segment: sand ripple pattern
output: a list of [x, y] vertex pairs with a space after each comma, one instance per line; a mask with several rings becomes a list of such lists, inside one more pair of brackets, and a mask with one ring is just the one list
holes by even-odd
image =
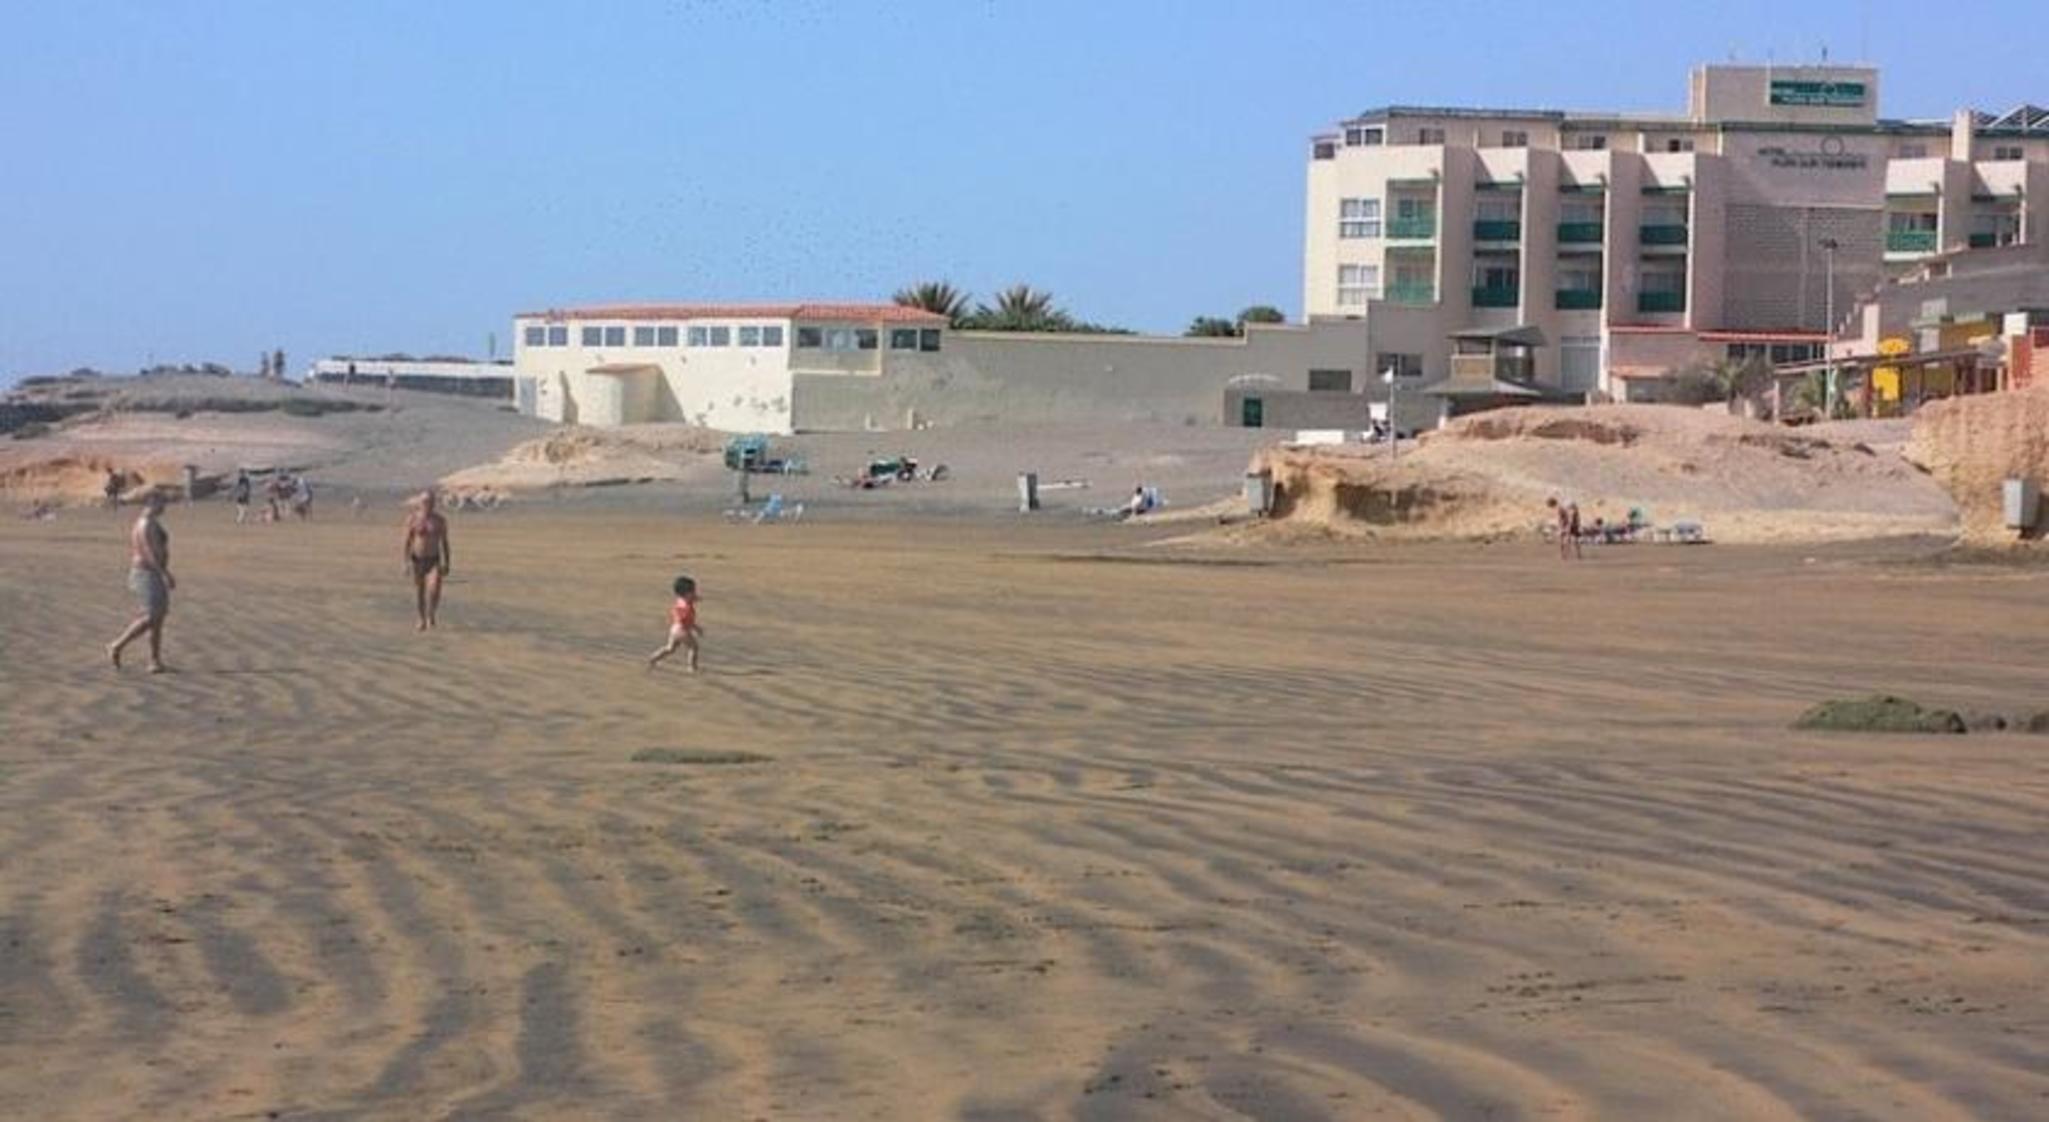
[[[584, 512], [462, 520], [446, 630], [413, 636], [389, 529], [354, 523], [238, 530], [206, 509], [172, 514], [183, 573], [167, 678], [110, 674], [96, 653], [123, 613], [118, 522], [80, 517], [0, 535], [0, 1116], [42, 1119], [1792, 1119], [2041, 1120], [2049, 1108], [2049, 749], [2027, 736], [1872, 741], [1787, 734], [1787, 714], [1827, 692], [1917, 683], [1964, 704], [2017, 704], [2042, 693], [2044, 577], [1830, 563], [1771, 553], [1628, 553], [1565, 572], [1532, 551], [1400, 550], [1361, 564], [1115, 564], [1089, 559], [1102, 531], [804, 526], [788, 532]], [[641, 674], [634, 658], [660, 638], [667, 576], [684, 565], [705, 581], [710, 675]], [[631, 763], [640, 748], [759, 753], [756, 764]]]

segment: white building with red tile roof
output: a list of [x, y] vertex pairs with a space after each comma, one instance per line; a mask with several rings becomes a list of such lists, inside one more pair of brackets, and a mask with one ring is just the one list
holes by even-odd
[[732, 431], [790, 432], [794, 426], [795, 383], [802, 374], [879, 378], [894, 366], [935, 356], [945, 346], [946, 316], [886, 303], [624, 303], [528, 312], [515, 316], [515, 371], [532, 382], [536, 415], [561, 422], [606, 425], [648, 421], [685, 421]]

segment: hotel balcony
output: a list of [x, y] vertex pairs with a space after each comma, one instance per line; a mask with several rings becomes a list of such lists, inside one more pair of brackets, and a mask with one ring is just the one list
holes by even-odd
[[1474, 239], [1479, 242], [1518, 242], [1521, 238], [1521, 221], [1514, 219], [1483, 219], [1473, 222]]
[[1385, 223], [1385, 237], [1390, 240], [1428, 241], [1434, 238], [1436, 233], [1436, 223], [1433, 215], [1393, 217]]
[[1578, 244], [1592, 244], [1597, 245], [1602, 242], [1604, 234], [1603, 222], [1560, 222], [1557, 228], [1557, 240], [1561, 245]]
[[1639, 227], [1639, 237], [1641, 245], [1645, 247], [1685, 247], [1688, 242], [1688, 226], [1683, 224], [1646, 224]]
[[1477, 308], [1513, 308], [1519, 305], [1519, 286], [1475, 286], [1472, 290], [1472, 305]]
[[1560, 310], [1593, 310], [1601, 308], [1603, 304], [1603, 293], [1598, 290], [1579, 290], [1561, 289], [1555, 293], [1555, 307]]
[[1685, 294], [1681, 292], [1652, 292], [1639, 292], [1638, 301], [1638, 311], [1642, 313], [1679, 313], [1685, 310]]
[[1937, 231], [1930, 229], [1907, 229], [1896, 228], [1887, 230], [1886, 249], [1887, 253], [1933, 253], [1937, 247]]
[[1436, 294], [1433, 283], [1406, 283], [1398, 282], [1388, 286], [1385, 292], [1384, 301], [1391, 304], [1417, 306], [1435, 304]]

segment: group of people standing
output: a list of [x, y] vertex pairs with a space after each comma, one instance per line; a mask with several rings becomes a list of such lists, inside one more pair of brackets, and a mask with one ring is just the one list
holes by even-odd
[[[263, 485], [265, 504], [260, 520], [270, 522], [281, 521], [287, 508], [302, 522], [310, 517], [313, 498], [311, 483], [304, 474], [293, 475], [275, 471]], [[230, 490], [230, 497], [236, 508], [236, 522], [241, 525], [247, 520], [256, 488], [247, 470], [238, 471]]]

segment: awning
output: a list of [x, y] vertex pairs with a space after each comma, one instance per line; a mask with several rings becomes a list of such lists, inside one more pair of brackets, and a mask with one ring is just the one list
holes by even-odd
[[1451, 333], [1450, 338], [1459, 341], [1493, 342], [1499, 345], [1530, 347], [1539, 347], [1547, 345], [1547, 340], [1541, 329], [1534, 325], [1524, 324], [1507, 327], [1491, 328], [1469, 328]]
[[1547, 396], [1544, 391], [1531, 386], [1498, 378], [1483, 380], [1456, 380], [1448, 378], [1421, 387], [1416, 391], [1429, 396], [1456, 398], [1480, 398], [1511, 397], [1537, 399]]
[[1775, 366], [1773, 372], [1775, 376], [1791, 376], [1824, 371], [1832, 366], [1839, 371], [1855, 371], [1884, 366], [1905, 367], [1924, 366], [1969, 359], [1987, 362], [1987, 355], [1975, 346], [1895, 356], [1869, 354], [1837, 357], [1833, 362], [1821, 360]]
[[587, 368], [585, 373], [593, 375], [624, 376], [647, 374], [661, 374], [660, 365], [649, 363], [606, 363]]

